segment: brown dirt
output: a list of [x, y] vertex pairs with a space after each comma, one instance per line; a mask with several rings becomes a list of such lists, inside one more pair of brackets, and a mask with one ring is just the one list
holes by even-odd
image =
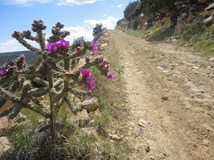
[[161, 160], [165, 159], [170, 160], [214, 160], [214, 68], [214, 64], [210, 61], [197, 55], [198, 54], [183, 51], [178, 47], [173, 46], [172, 44], [158, 43], [153, 43], [127, 35], [121, 31], [110, 31], [110, 42], [115, 41], [114, 47], [118, 52], [120, 59], [120, 64], [123, 64], [123, 77], [126, 82], [125, 87], [127, 95], [127, 103], [129, 110], [129, 116], [124, 118], [126, 122], [123, 127], [126, 131], [125, 136], [127, 138], [131, 148], [131, 154], [127, 154], [127, 159], [136, 160]]

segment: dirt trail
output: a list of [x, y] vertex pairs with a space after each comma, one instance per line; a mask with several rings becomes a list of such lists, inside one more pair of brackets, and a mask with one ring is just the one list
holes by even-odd
[[131, 153], [127, 159], [146, 160], [213, 160], [214, 158], [214, 69], [214, 62], [202, 58], [192, 53], [182, 51], [170, 44], [158, 43], [153, 43], [127, 35], [121, 31], [110, 31], [110, 41], [114, 41], [123, 66], [123, 76], [126, 82], [126, 90], [128, 98], [128, 106], [130, 110], [129, 116], [125, 125], [127, 129], [127, 137], [132, 148]]

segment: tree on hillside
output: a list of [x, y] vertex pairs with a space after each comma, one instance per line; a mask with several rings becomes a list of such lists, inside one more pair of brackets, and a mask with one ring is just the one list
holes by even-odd
[[124, 17], [128, 20], [130, 20], [134, 18], [135, 17], [139, 16], [141, 12], [140, 3], [139, 1], [133, 1], [135, 2], [130, 2], [126, 8], [125, 7], [124, 13]]
[[144, 14], [150, 18], [150, 19], [154, 19], [158, 17], [160, 17], [160, 15], [165, 14], [167, 11], [171, 13], [171, 27], [175, 26], [177, 22], [177, 17], [178, 13], [177, 8], [175, 4], [176, 0], [169, 0], [171, 1], [165, 0], [141, 0], [140, 3], [140, 7]]
[[96, 37], [99, 33], [104, 32], [102, 31], [106, 29], [102, 27], [104, 26], [103, 25], [101, 22], [100, 24], [96, 24], [96, 25], [93, 29], [93, 36]]

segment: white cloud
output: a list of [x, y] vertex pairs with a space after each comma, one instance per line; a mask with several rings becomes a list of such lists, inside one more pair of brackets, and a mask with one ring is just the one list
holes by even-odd
[[4, 4], [15, 5], [30, 6], [35, 3], [38, 3], [43, 4], [48, 3], [53, 1], [54, 2], [58, 5], [79, 5], [90, 4], [100, 1], [105, 1], [103, 0], [2, 0], [0, 1]]
[[3, 0], [3, 3], [7, 4], [18, 5], [29, 6], [33, 4], [34, 3], [41, 3], [42, 4], [47, 3], [53, 0]]
[[123, 4], [119, 4], [118, 6], [117, 4], [117, 8], [119, 8], [123, 7]]
[[21, 45], [18, 41], [14, 39], [11, 39], [0, 43], [0, 53], [3, 52], [7, 52], [22, 51], [27, 49]]
[[116, 25], [117, 19], [111, 16], [108, 16], [106, 19], [102, 20], [85, 20], [84, 23], [89, 25], [93, 27], [95, 27], [96, 24], [98, 24], [102, 23], [104, 27], [106, 27], [108, 29], [114, 29], [115, 25]]
[[[27, 49], [15, 39], [10, 39], [2, 42], [0, 42], [0, 53], [5, 52], [12, 52], [21, 51], [25, 51], [29, 49]], [[30, 41], [27, 40], [29, 44], [31, 44], [33, 46], [38, 48], [39, 46], [36, 42]]]
[[66, 37], [66, 40], [70, 40], [68, 41], [73, 42], [73, 40], [79, 37], [82, 37], [83, 36], [85, 40], [90, 41], [93, 39], [92, 32], [93, 28], [88, 26], [69, 26], [71, 27], [66, 27], [63, 29], [70, 32], [70, 35]]
[[102, 1], [100, 0], [58, 0], [60, 1], [56, 4], [61, 5], [77, 5], [90, 4], [94, 3], [98, 1]]

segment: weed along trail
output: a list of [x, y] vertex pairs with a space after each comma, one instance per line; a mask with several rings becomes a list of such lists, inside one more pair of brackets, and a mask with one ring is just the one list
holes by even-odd
[[122, 66], [122, 75], [126, 83], [127, 105], [129, 112], [129, 116], [124, 118], [125, 120], [124, 127], [126, 131], [125, 135], [131, 148], [130, 152], [127, 156], [127, 159], [138, 160], [212, 160], [214, 156], [214, 80], [211, 74], [214, 73], [213, 62], [202, 58], [192, 53], [181, 51], [181, 48], [174, 48], [171, 44], [153, 43], [130, 36], [121, 31], [109, 31], [110, 36], [109, 40], [114, 42], [118, 52]]

